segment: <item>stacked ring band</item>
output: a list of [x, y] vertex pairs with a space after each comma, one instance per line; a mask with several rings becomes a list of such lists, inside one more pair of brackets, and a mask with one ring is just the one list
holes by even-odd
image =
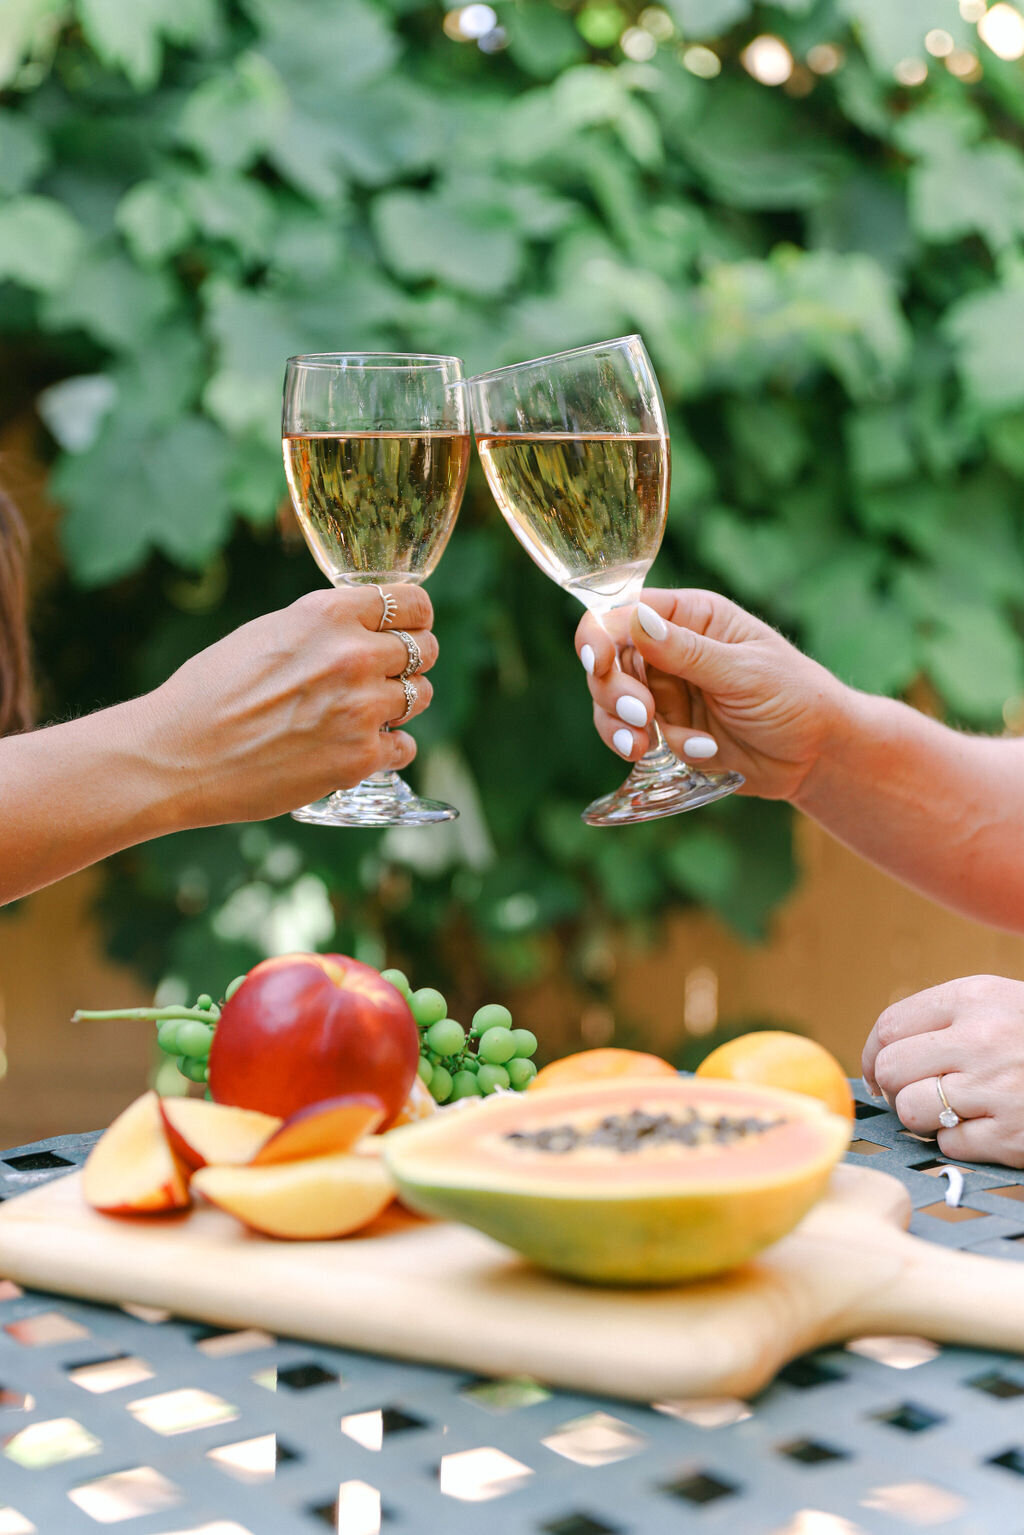
[[423, 662], [422, 653], [416, 641], [408, 632], [396, 629], [391, 632], [405, 644], [408, 659], [406, 667], [399, 675], [397, 680], [404, 681], [415, 675], [421, 670]]
[[399, 717], [389, 722], [389, 729], [399, 728], [410, 717], [418, 698], [418, 690], [415, 684], [406, 676], [394, 680], [399, 681], [404, 693], [406, 704], [405, 712]]
[[382, 604], [382, 612], [380, 621], [378, 625], [378, 633], [388, 628], [393, 621], [397, 613], [397, 601], [391, 593], [385, 592], [379, 584], [371, 583], [380, 596]]

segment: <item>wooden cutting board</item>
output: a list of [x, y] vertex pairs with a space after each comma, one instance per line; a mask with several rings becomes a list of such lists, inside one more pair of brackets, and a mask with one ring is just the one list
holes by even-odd
[[173, 1218], [108, 1218], [84, 1204], [77, 1173], [0, 1206], [0, 1275], [47, 1290], [101, 1301], [145, 1303], [224, 1327], [260, 1326], [268, 1331], [496, 1376], [529, 1375], [555, 1386], [646, 1401], [702, 1396], [748, 1396], [764, 1386], [787, 1360], [817, 1346], [871, 1334], [910, 1333], [934, 1339], [1024, 1352], [1024, 1266], [950, 1250], [907, 1235], [910, 1205], [902, 1184], [885, 1174], [844, 1165], [837, 1170], [830, 1193], [792, 1234], [742, 1269], [710, 1281], [656, 1291], [595, 1289], [542, 1274], [493, 1241], [468, 1229], [391, 1213], [359, 1237], [324, 1243], [285, 1243], [248, 1235], [231, 1216], [207, 1207]]

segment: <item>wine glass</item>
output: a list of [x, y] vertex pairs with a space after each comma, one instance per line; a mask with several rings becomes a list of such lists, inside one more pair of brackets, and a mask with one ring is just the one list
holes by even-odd
[[[463, 494], [470, 453], [470, 437], [461, 362], [457, 357], [379, 353], [326, 353], [291, 357], [286, 366], [282, 423], [284, 463], [293, 504], [307, 544], [321, 569], [334, 586], [424, 581], [436, 566], [452, 531]], [[423, 825], [455, 818], [459, 811], [444, 803], [417, 797], [397, 773], [389, 769], [292, 813], [296, 820], [335, 826]]]
[[[488, 483], [506, 522], [542, 571], [599, 617], [615, 607], [636, 602], [663, 537], [670, 476], [670, 451], [663, 403], [651, 361], [639, 336], [633, 335], [494, 370], [467, 380], [477, 444]], [[647, 725], [654, 743], [617, 791], [597, 799], [583, 813], [584, 822], [599, 826], [629, 824], [690, 810], [729, 794], [745, 782], [738, 772], [699, 772], [681, 761], [667, 744], [655, 718]], [[619, 652], [619, 665], [645, 682], [643, 658], [631, 647]]]

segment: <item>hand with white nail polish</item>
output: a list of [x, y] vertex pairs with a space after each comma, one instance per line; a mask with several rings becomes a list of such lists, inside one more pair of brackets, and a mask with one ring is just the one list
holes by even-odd
[[[655, 712], [672, 749], [686, 761], [744, 773], [747, 792], [770, 798], [794, 798], [817, 756], [823, 739], [842, 706], [843, 686], [769, 627], [712, 592], [645, 590], [642, 603], [607, 613], [601, 621], [585, 615], [577, 632], [577, 651], [588, 677], [598, 733], [616, 752], [635, 761], [650, 745], [648, 728]], [[615, 662], [615, 643], [639, 651], [647, 667], [648, 688], [621, 671]]]

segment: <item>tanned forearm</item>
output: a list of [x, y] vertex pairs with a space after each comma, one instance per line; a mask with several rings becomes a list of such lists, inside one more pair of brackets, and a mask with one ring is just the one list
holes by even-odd
[[138, 842], [177, 829], [186, 822], [173, 772], [154, 758], [149, 711], [145, 699], [104, 710], [85, 718], [0, 740], [0, 906]]
[[793, 803], [850, 848], [914, 888], [978, 921], [1024, 932], [1024, 740], [980, 738], [960, 734], [902, 704], [848, 690], [841, 717], [824, 751], [805, 779]]

